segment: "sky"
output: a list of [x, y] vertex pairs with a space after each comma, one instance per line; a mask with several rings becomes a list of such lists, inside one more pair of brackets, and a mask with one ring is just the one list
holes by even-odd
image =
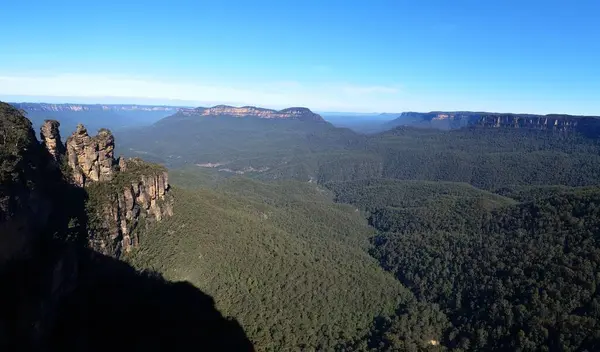
[[304, 106], [317, 111], [390, 112], [446, 110], [469, 110], [503, 112], [600, 114], [600, 0], [453, 0], [340, 1], [336, 0], [219, 1], [129, 1], [125, 0], [55, 1], [6, 0], [2, 4], [0, 27], [0, 100], [93, 103], [137, 103], [205, 106], [218, 104], [249, 105], [277, 108]]

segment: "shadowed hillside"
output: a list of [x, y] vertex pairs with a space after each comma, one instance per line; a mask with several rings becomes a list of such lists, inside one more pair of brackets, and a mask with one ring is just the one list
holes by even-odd
[[35, 138], [30, 122], [17, 110], [7, 104], [0, 103], [0, 282], [3, 288], [0, 292], [0, 349], [26, 351], [110, 351], [187, 350], [192, 346], [201, 350], [252, 351], [253, 347], [238, 324], [234, 320], [226, 319], [215, 309], [213, 299], [185, 282], [168, 282], [156, 273], [137, 271], [127, 264], [92, 251], [86, 247], [87, 222], [84, 205], [87, 195], [84, 189], [69, 183], [56, 159]]

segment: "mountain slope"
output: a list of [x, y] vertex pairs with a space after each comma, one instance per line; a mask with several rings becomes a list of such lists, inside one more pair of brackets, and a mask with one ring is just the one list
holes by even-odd
[[290, 179], [323, 182], [370, 178], [411, 179], [421, 180], [463, 182], [489, 190], [512, 185], [541, 185], [554, 184], [572, 186], [596, 185], [600, 171], [600, 149], [597, 140], [575, 130], [504, 127], [486, 127], [486, 120], [481, 121], [482, 125], [446, 131], [405, 127], [367, 136], [358, 134], [343, 128], [336, 128], [327, 123], [281, 119], [191, 116], [173, 115], [148, 127], [115, 134], [123, 148], [120, 152], [129, 156], [138, 156], [165, 164], [170, 167], [195, 167], [225, 175], [243, 174], [251, 177], [265, 179]]
[[[490, 350], [553, 350], [562, 351], [597, 350], [600, 342], [597, 274], [600, 263], [598, 238], [600, 187], [575, 188], [561, 186], [521, 187], [502, 189], [503, 194], [514, 196], [515, 200], [480, 190], [469, 185], [443, 182], [386, 180], [363, 180], [326, 184], [336, 195], [337, 200], [351, 203], [364, 210], [371, 224], [381, 232], [372, 240], [372, 254], [422, 301], [438, 304], [450, 321], [451, 327], [445, 331], [441, 344], [451, 349], [471, 351]], [[369, 335], [349, 347], [353, 350], [379, 350], [378, 345], [388, 351], [403, 347], [403, 338], [410, 329], [410, 319], [401, 314], [376, 321]]]
[[[588, 351], [597, 350], [600, 345], [600, 322], [597, 275], [600, 268], [599, 246], [597, 236], [599, 221], [600, 190], [596, 188], [551, 195], [534, 201], [497, 208], [490, 211], [481, 208], [466, 212], [460, 208], [446, 208], [442, 203], [428, 209], [429, 219], [422, 217], [420, 222], [409, 228], [396, 226], [391, 222], [383, 221], [375, 225], [384, 230], [393, 231], [380, 234], [374, 242], [377, 246], [372, 252], [386, 269], [391, 271], [421, 299], [439, 304], [454, 326], [442, 342], [445, 346], [467, 350], [525, 350]], [[435, 215], [439, 212], [449, 214], [457, 226], [450, 226], [446, 223], [436, 224]]]
[[355, 209], [348, 206], [332, 204], [327, 192], [307, 183], [263, 183], [242, 178], [234, 178], [218, 185], [217, 190], [196, 189], [176, 189], [174, 216], [157, 225], [141, 241], [141, 248], [131, 260], [138, 266], [156, 268], [168, 277], [188, 280], [215, 297], [219, 308], [239, 320], [259, 350], [292, 350], [303, 349], [332, 350], [335, 345], [355, 338], [366, 332], [372, 319], [381, 314], [390, 314], [399, 304], [410, 305], [414, 303], [412, 295], [379, 268], [366, 251], [371, 231]]
[[[177, 167], [200, 164], [199, 167], [222, 169], [226, 172], [261, 170], [256, 172], [264, 172], [275, 168], [284, 167], [298, 159], [312, 159], [315, 154], [343, 150], [357, 136], [354, 132], [344, 129], [337, 129], [328, 123], [293, 119], [248, 117], [242, 118], [225, 115], [214, 117], [199, 115], [186, 115], [180, 113], [161, 120], [151, 126], [115, 134], [123, 148], [119, 152], [131, 156], [138, 156], [165, 164], [170, 167]], [[302, 175], [304, 180], [308, 180], [308, 175]]]
[[[122, 261], [93, 251], [87, 246], [86, 229], [89, 219], [84, 202], [88, 197], [87, 189], [72, 184], [69, 175], [72, 170], [64, 163], [57, 147], [60, 143], [56, 121], [49, 121], [42, 132], [42, 143], [37, 141], [30, 122], [15, 108], [0, 101], [0, 286], [0, 351], [122, 351], [189, 350], [191, 345], [200, 350], [253, 351], [253, 347], [237, 322], [225, 318], [215, 308], [213, 299], [187, 283], [168, 282], [158, 273], [137, 271]], [[118, 192], [125, 185], [131, 187], [132, 178], [127, 178], [125, 184], [115, 185]], [[87, 152], [98, 152], [97, 148], [85, 145]], [[130, 218], [133, 214], [133, 207], [128, 207]], [[108, 238], [115, 234], [103, 232]], [[110, 196], [106, 189], [102, 195]]]

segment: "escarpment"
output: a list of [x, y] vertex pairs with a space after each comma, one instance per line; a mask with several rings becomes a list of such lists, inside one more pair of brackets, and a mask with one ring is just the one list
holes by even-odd
[[172, 201], [168, 195], [168, 174], [163, 167], [145, 162], [139, 159], [114, 159], [115, 140], [110, 130], [101, 129], [96, 136], [90, 136], [84, 125], [79, 125], [76, 130], [67, 140], [64, 147], [61, 142], [58, 122], [49, 120], [42, 126], [41, 135], [42, 143], [53, 157], [59, 161], [64, 154], [68, 169], [69, 177], [73, 184], [86, 190], [88, 196], [87, 205], [88, 220], [87, 229], [87, 238], [91, 247], [101, 253], [117, 257], [137, 246], [139, 242], [137, 231], [140, 225], [153, 221], [160, 221], [163, 217], [172, 215]]
[[553, 114], [549, 115], [513, 114], [487, 114], [480, 117], [476, 125], [480, 127], [502, 129], [517, 129], [536, 130], [552, 132], [569, 133], [579, 133], [588, 137], [597, 138], [600, 134], [600, 117], [594, 116], [584, 116], [562, 115]]
[[523, 128], [543, 130], [564, 131], [573, 131], [577, 130], [579, 119], [576, 117], [560, 117], [546, 116], [524, 115], [487, 115], [481, 117], [478, 124], [485, 127], [502, 128]]

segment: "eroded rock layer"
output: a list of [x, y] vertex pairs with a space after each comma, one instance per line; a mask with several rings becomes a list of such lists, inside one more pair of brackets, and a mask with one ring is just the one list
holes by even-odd
[[72, 136], [67, 139], [66, 146], [68, 163], [72, 170], [74, 182], [78, 185], [84, 187], [88, 182], [107, 181], [112, 180], [114, 172], [114, 138], [109, 130], [104, 129], [99, 131], [98, 135], [93, 137], [89, 136], [86, 128], [80, 124]]

